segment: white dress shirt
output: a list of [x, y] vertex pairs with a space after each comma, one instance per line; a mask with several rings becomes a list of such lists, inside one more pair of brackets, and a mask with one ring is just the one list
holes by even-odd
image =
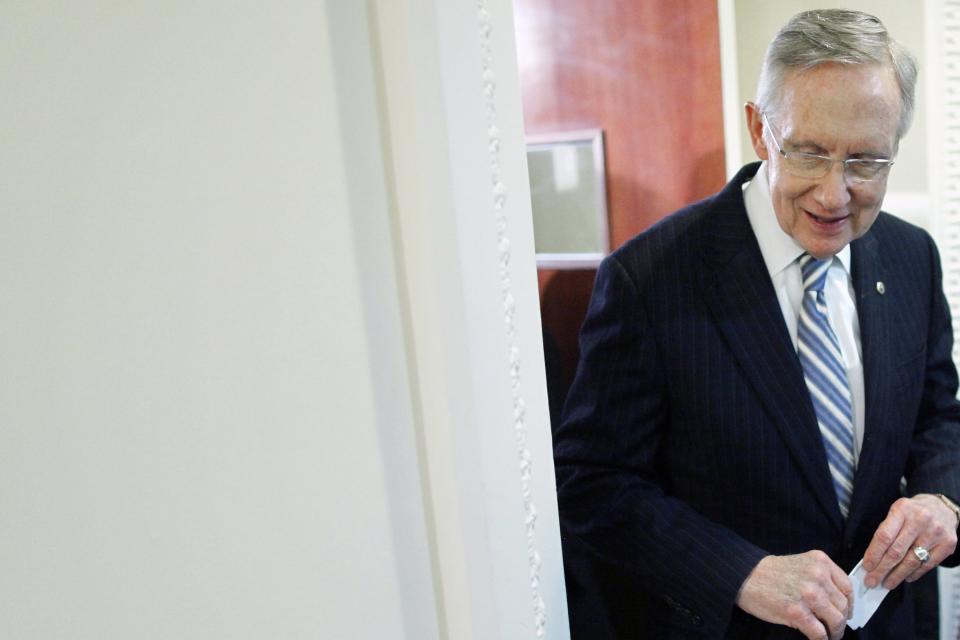
[[[798, 259], [805, 251], [780, 226], [773, 207], [767, 176], [767, 165], [764, 161], [753, 179], [744, 186], [744, 200], [750, 224], [759, 244], [761, 252], [773, 284], [788, 331], [795, 350], [797, 342], [797, 328], [803, 295], [802, 274]], [[838, 338], [846, 368], [852, 399], [855, 441], [854, 462], [858, 460], [863, 441], [865, 402], [861, 341], [854, 291], [850, 274], [850, 248], [848, 244], [836, 255], [828, 272], [824, 290], [830, 323]]]

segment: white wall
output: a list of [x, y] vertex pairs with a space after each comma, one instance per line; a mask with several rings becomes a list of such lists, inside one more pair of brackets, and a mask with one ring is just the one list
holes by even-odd
[[[397, 2], [131, 2], [41, 0], [0, 6], [0, 329], [0, 638], [439, 638], [535, 637], [528, 551], [532, 539], [543, 554], [550, 638], [564, 638], [566, 626], [542, 371], [531, 238], [524, 227], [513, 232], [517, 341], [523, 352], [530, 447], [538, 466], [533, 489], [540, 512], [534, 537], [528, 536], [514, 434], [496, 238], [471, 231], [462, 194], [416, 216], [396, 178], [401, 157], [412, 176], [437, 166], [469, 188], [471, 163], [489, 163], [475, 5], [456, 12], [428, 0]], [[387, 86], [384, 64], [407, 76], [447, 59], [445, 78], [462, 78], [460, 87], [442, 89], [439, 76], [419, 76], [426, 102], [412, 103], [414, 113], [442, 129], [452, 91], [476, 91], [463, 98], [473, 114], [444, 130], [428, 159], [397, 133], [412, 87]], [[506, 71], [500, 104], [509, 141], [502, 164], [518, 195], [524, 194], [518, 90]], [[509, 2], [493, 2], [495, 33], [511, 33]], [[446, 345], [449, 371], [438, 368], [429, 351]], [[480, 251], [478, 261], [463, 265], [459, 257], [465, 243]], [[433, 233], [435, 248], [410, 242], [417, 230]], [[406, 15], [406, 32], [387, 22], [393, 10]], [[514, 64], [512, 48], [497, 44], [501, 64]], [[444, 309], [443, 321], [418, 315], [423, 308]], [[523, 218], [523, 198], [517, 197], [509, 216]]]
[[[358, 264], [359, 238], [344, 181], [343, 145], [324, 9], [312, 3], [218, 5], [214, 3], [35, 3], [4, 4], [0, 18], [4, 187], [0, 195], [0, 295], [3, 331], [0, 335], [0, 540], [1, 636], [23, 638], [317, 637], [318, 629], [331, 629], [331, 637], [387, 637], [405, 625], [402, 606], [409, 583], [431, 585], [423, 540], [404, 543], [420, 562], [406, 572], [395, 564], [391, 482], [380, 454], [377, 384], [369, 314], [379, 315], [382, 331], [398, 330], [397, 298], [364, 299], [365, 287], [387, 287], [390, 272], [373, 282]], [[398, 422], [409, 421], [409, 408], [395, 401]]]

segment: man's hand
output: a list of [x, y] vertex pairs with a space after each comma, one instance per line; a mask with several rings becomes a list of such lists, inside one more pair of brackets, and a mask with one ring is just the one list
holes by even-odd
[[743, 584], [737, 599], [738, 606], [749, 614], [768, 622], [789, 626], [798, 630], [811, 640], [835, 640], [842, 637], [848, 619], [852, 612], [853, 594], [852, 585], [847, 575], [823, 552], [815, 550], [803, 554], [783, 556], [768, 556], [759, 562]]
[[[883, 586], [889, 589], [895, 588], [905, 580], [912, 582], [934, 568], [955, 550], [957, 543], [957, 515], [935, 495], [919, 494], [911, 498], [901, 498], [892, 505], [886, 519], [880, 524], [864, 555], [863, 567], [868, 571], [864, 583], [871, 588], [883, 581]], [[918, 545], [929, 551], [929, 560], [923, 564], [913, 551]]]

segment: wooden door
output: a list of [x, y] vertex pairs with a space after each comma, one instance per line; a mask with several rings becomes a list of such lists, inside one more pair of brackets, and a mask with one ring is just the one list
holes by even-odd
[[[526, 133], [532, 135], [601, 127], [604, 131], [610, 239], [614, 248], [680, 207], [721, 189], [725, 175], [717, 3], [712, 0], [514, 0], [518, 54]], [[555, 342], [559, 356], [558, 376], [563, 394], [573, 375], [578, 355], [577, 337], [588, 302], [595, 273], [591, 270], [569, 271], [542, 270], [538, 271], [543, 327]]]

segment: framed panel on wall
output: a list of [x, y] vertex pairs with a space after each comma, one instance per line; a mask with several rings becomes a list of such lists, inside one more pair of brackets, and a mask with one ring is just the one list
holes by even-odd
[[597, 129], [527, 136], [527, 154], [531, 193], [537, 267], [549, 269], [574, 269], [595, 268], [609, 252], [609, 236], [603, 140], [602, 130]]

